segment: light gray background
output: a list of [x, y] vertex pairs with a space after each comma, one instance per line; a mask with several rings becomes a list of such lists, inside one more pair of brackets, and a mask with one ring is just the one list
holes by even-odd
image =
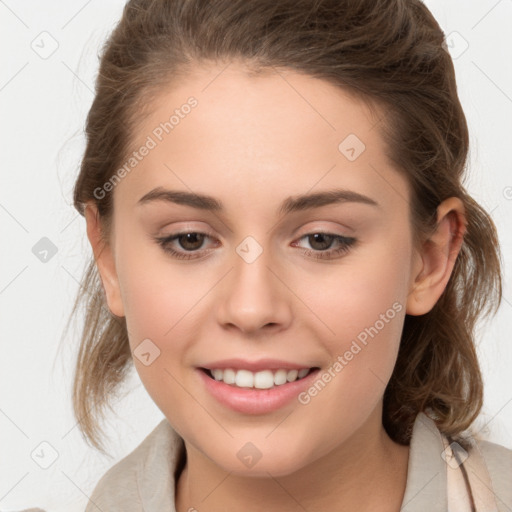
[[[119, 18], [124, 2], [119, 0], [20, 2], [0, 0], [0, 27], [1, 49], [0, 88], [2, 159], [1, 165], [0, 218], [2, 229], [2, 264], [0, 268], [1, 347], [0, 372], [2, 394], [0, 401], [0, 510], [5, 511], [37, 506], [56, 512], [81, 512], [97, 480], [109, 467], [137, 446], [163, 416], [145, 392], [134, 371], [126, 389], [131, 391], [117, 403], [118, 417], [111, 416], [108, 423], [110, 459], [101, 456], [84, 444], [71, 413], [70, 390], [79, 326], [72, 330], [59, 351], [59, 344], [85, 262], [91, 253], [85, 234], [85, 222], [72, 207], [71, 193], [84, 145], [82, 130], [93, 95], [93, 85], [98, 63], [97, 54], [105, 38]], [[486, 386], [484, 411], [478, 423], [488, 432], [488, 438], [512, 449], [512, 346], [511, 339], [512, 297], [509, 287], [512, 250], [512, 166], [512, 0], [427, 0], [427, 4], [445, 31], [456, 68], [460, 96], [468, 119], [471, 139], [471, 175], [467, 188], [492, 215], [498, 227], [503, 250], [505, 270], [505, 299], [497, 316], [479, 327], [479, 350]], [[57, 247], [57, 253], [43, 264], [31, 250], [45, 236]], [[38, 465], [50, 462], [53, 454], [58, 457], [47, 470]]]

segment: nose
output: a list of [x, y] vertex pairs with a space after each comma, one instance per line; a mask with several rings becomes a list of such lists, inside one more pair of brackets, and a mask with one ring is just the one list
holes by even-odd
[[269, 254], [264, 250], [254, 261], [250, 262], [237, 254], [233, 258], [234, 266], [223, 281], [217, 309], [218, 321], [225, 329], [237, 329], [246, 334], [251, 334], [277, 332], [288, 327], [291, 321], [292, 314], [290, 302], [292, 295], [288, 288], [284, 283], [277, 266], [272, 264]]

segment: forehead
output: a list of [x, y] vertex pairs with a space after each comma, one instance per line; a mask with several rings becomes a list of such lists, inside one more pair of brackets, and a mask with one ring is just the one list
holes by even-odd
[[391, 166], [385, 155], [386, 149], [379, 132], [379, 119], [383, 115], [379, 109], [370, 109], [366, 103], [352, 94], [325, 81], [290, 70], [272, 69], [258, 75], [250, 74], [240, 65], [232, 63], [227, 66], [208, 66], [197, 68], [183, 79], [158, 92], [147, 106], [149, 113], [135, 126], [132, 149], [136, 151], [144, 146], [150, 147], [119, 185], [115, 194], [121, 193], [131, 205], [152, 188], [162, 186], [176, 188], [228, 198], [235, 194], [239, 198], [271, 204], [273, 196], [302, 194], [315, 187], [347, 187], [364, 194], [393, 199], [407, 196], [406, 183]]

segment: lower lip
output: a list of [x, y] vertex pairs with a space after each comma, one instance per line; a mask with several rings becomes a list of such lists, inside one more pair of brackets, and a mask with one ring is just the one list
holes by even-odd
[[264, 414], [275, 411], [283, 407], [295, 398], [302, 392], [309, 387], [320, 370], [316, 369], [312, 371], [305, 377], [299, 380], [268, 389], [243, 388], [226, 384], [222, 381], [218, 381], [210, 377], [201, 369], [196, 369], [208, 391], [218, 402], [237, 412], [253, 415]]

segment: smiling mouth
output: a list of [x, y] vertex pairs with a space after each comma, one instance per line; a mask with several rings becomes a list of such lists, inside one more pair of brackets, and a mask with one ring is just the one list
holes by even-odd
[[236, 370], [231, 368], [221, 369], [210, 369], [202, 368], [200, 369], [213, 379], [235, 387], [243, 388], [264, 389], [269, 389], [300, 380], [306, 377], [312, 372], [318, 369], [318, 367], [310, 367], [312, 368], [265, 370], [254, 372], [243, 369]]

